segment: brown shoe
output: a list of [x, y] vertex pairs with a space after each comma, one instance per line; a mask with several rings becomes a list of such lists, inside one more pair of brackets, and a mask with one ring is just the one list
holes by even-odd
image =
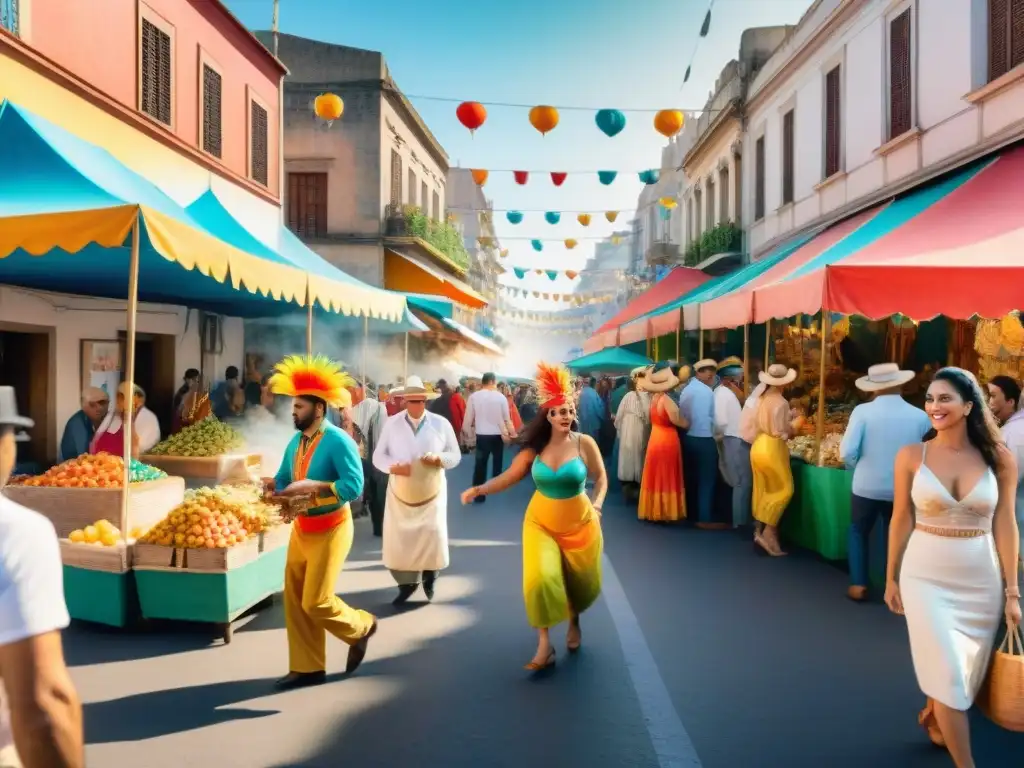
[[349, 647], [346, 666], [346, 674], [352, 674], [357, 670], [363, 661], [367, 652], [369, 641], [377, 630], [378, 624], [377, 620], [375, 619], [369, 631], [354, 644]]
[[863, 586], [858, 586], [855, 585], [848, 587], [847, 594], [848, 599], [857, 602], [864, 602], [867, 598], [867, 588]]

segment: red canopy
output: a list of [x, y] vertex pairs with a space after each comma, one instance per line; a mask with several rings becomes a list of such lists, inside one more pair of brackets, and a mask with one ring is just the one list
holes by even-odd
[[618, 313], [600, 327], [584, 346], [585, 351], [590, 346], [596, 350], [609, 346], [616, 346], [619, 342], [619, 329], [625, 324], [679, 298], [708, 280], [709, 276], [699, 270], [687, 267], [675, 267], [668, 274], [649, 289], [632, 300]]

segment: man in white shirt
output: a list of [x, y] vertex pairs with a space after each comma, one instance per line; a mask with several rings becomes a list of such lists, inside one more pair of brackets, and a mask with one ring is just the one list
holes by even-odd
[[[490, 457], [492, 464], [492, 476], [498, 476], [502, 472], [504, 456], [504, 443], [515, 436], [511, 421], [507, 397], [496, 389], [496, 375], [490, 372], [483, 375], [481, 388], [469, 396], [463, 427], [464, 435], [471, 429], [475, 432], [476, 438], [475, 462], [473, 476], [473, 486], [478, 487], [487, 481], [487, 462]], [[474, 503], [483, 503], [485, 496], [478, 496]]]
[[[81, 706], [64, 660], [60, 632], [70, 623], [64, 599], [59, 544], [52, 524], [42, 516], [0, 495], [0, 768], [83, 768], [84, 758]], [[14, 389], [0, 386], [0, 488], [7, 483], [15, 463], [15, 429], [33, 427], [32, 421], [17, 415]]]
[[750, 461], [750, 445], [742, 439], [740, 427], [744, 396], [743, 386], [744, 376], [742, 359], [730, 358], [722, 362], [718, 372], [721, 383], [714, 391], [714, 419], [716, 439], [721, 440], [723, 475], [732, 489], [732, 526], [737, 527], [748, 524], [751, 519], [752, 487], [752, 473]]

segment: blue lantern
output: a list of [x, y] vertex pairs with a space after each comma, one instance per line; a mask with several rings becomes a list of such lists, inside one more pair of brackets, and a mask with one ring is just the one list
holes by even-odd
[[660, 171], [655, 169], [650, 169], [640, 172], [638, 175], [640, 181], [647, 185], [653, 185], [658, 183], [660, 176]]
[[561, 214], [557, 212], [550, 211], [545, 213], [545, 219], [549, 224], [554, 225], [559, 223]]
[[539, 252], [543, 250], [543, 244], [541, 240], [535, 239], [530, 242], [532, 246], [535, 251]]
[[509, 211], [506, 213], [506, 217], [509, 222], [514, 225], [521, 223], [524, 217], [522, 213], [518, 211]]
[[626, 118], [623, 112], [613, 109], [602, 109], [597, 112], [595, 116], [595, 121], [599, 129], [609, 137], [614, 137], [624, 129], [626, 125]]
[[598, 175], [600, 183], [604, 185], [609, 185], [613, 183], [617, 176], [617, 171], [598, 171]]

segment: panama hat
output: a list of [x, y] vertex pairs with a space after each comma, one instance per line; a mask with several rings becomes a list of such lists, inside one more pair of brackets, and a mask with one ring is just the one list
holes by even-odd
[[796, 379], [798, 374], [795, 370], [784, 365], [776, 363], [769, 366], [767, 371], [758, 373], [758, 377], [760, 382], [770, 386], [784, 386], [790, 384]]
[[898, 387], [908, 382], [915, 377], [915, 372], [907, 370], [901, 370], [896, 363], [886, 363], [870, 366], [866, 375], [857, 379], [854, 385], [859, 389], [866, 392], [873, 392]]
[[646, 391], [657, 393], [670, 391], [679, 385], [680, 379], [667, 364], [659, 364], [650, 369], [644, 378], [643, 387]]
[[18, 411], [15, 389], [10, 386], [0, 386], [0, 426], [14, 427], [21, 429], [32, 428], [35, 422], [29, 418], [21, 416]]
[[408, 377], [403, 386], [390, 391], [390, 396], [403, 398], [418, 397], [422, 397], [427, 400], [435, 400], [441, 396], [440, 392], [428, 390], [421, 378], [413, 375]]
[[717, 370], [718, 364], [715, 360], [711, 359], [701, 359], [693, 366], [693, 370], [698, 371], [708, 368], [713, 368]]

